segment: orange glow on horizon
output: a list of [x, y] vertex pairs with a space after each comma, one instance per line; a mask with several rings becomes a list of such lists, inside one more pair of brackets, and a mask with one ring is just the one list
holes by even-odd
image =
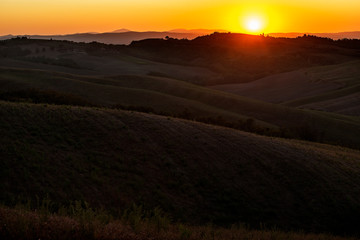
[[[246, 0], [242, 1], [230, 0], [199, 0], [195, 1], [189, 0], [175, 0], [171, 1], [159, 0], [66, 0], [0, 0], [0, 35], [15, 34], [64, 34], [82, 32], [107, 32], [122, 28], [138, 31], [163, 31], [180, 28], [189, 29], [220, 29], [235, 32], [242, 32], [256, 34], [260, 33], [285, 32], [327, 32], [360, 31], [360, 16], [358, 12], [360, 8], [360, 1], [356, 0], [275, 0], [271, 1], [261, 0]], [[251, 20], [247, 26], [246, 21], [251, 17], [258, 20]]]

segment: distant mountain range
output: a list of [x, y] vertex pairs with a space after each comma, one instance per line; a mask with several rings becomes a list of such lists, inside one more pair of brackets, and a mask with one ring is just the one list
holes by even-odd
[[[8, 39], [19, 36], [21, 37], [25, 36], [34, 39], [44, 39], [63, 40], [67, 40], [77, 42], [86, 42], [86, 43], [94, 41], [109, 44], [129, 44], [134, 41], [152, 38], [163, 38], [167, 37], [181, 39], [193, 39], [199, 36], [207, 35], [216, 32], [228, 32], [227, 30], [211, 29], [195, 29], [191, 30], [183, 29], [175, 29], [168, 31], [161, 32], [155, 31], [151, 31], [141, 32], [133, 31], [126, 29], [119, 29], [111, 32], [101, 33], [92, 32], [61, 35], [12, 35], [0, 36], [0, 40]], [[272, 33], [268, 34], [269, 36], [278, 37], [295, 38], [299, 36], [303, 36], [304, 34], [315, 35], [315, 36], [331, 38], [335, 40], [340, 39], [346, 38], [353, 39], [360, 39], [360, 31], [356, 31], [354, 32], [326, 33]]]
[[[130, 31], [124, 32], [120, 32], [114, 31], [116, 32], [102, 33], [83, 33], [64, 35], [20, 35], [20, 37], [26, 36], [32, 39], [45, 39], [50, 40], [48, 39], [59, 40], [67, 40], [77, 42], [86, 42], [86, 43], [94, 41], [109, 44], [129, 44], [133, 41], [146, 39], [151, 38], [165, 38], [166, 36], [174, 38], [178, 38], [180, 39], [185, 38], [192, 39], [197, 37], [199, 35], [192, 33], [183, 33], [161, 32], [134, 32]], [[0, 37], [0, 41], [1, 40], [12, 38], [17, 36], [10, 35]]]
[[133, 41], [146, 39], [153, 38], [163, 38], [167, 37], [181, 39], [193, 39], [199, 36], [210, 34], [214, 32], [228, 32], [225, 30], [216, 30], [198, 29], [194, 30], [178, 29], [162, 32], [153, 31], [139, 32], [133, 31], [126, 29], [119, 29], [111, 32], [101, 33], [81, 33], [62, 35], [11, 35], [1, 36], [0, 40], [8, 39], [19, 36], [22, 37], [28, 37], [32, 39], [44, 39], [63, 40], [67, 40], [77, 42], [92, 42], [94, 41], [109, 44], [129, 44]]

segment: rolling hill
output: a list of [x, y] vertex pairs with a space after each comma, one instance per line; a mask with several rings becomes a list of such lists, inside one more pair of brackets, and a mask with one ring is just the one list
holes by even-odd
[[280, 103], [288, 106], [305, 108], [351, 115], [360, 116], [360, 110], [358, 104], [360, 97], [360, 92], [359, 88], [360, 80], [360, 61], [353, 61], [335, 65], [307, 68], [290, 72], [278, 74], [263, 78], [249, 83], [237, 84], [231, 84], [212, 86], [215, 89], [232, 93], [273, 103]]
[[[110, 107], [123, 106], [145, 108], [153, 112], [164, 115], [184, 117], [196, 120], [206, 120], [235, 125], [240, 124], [240, 128], [246, 128], [246, 121], [251, 118], [253, 130], [270, 134], [289, 134], [289, 137], [295, 137], [309, 140], [332, 143], [350, 147], [359, 148], [360, 122], [358, 118], [320, 112], [296, 109], [284, 106], [267, 103], [231, 94], [213, 90], [176, 80], [161, 77], [119, 76], [100, 78], [44, 71], [17, 69], [0, 69], [0, 83], [2, 87], [3, 99], [8, 99], [7, 95], [16, 94], [20, 90], [37, 89], [44, 91], [50, 90], [60, 93], [69, 93], [86, 101], [96, 106], [105, 106]], [[27, 100], [21, 94], [17, 98]], [[42, 102], [47, 103], [46, 99]]]
[[360, 213], [359, 191], [360, 177], [360, 153], [354, 150], [327, 145], [265, 137], [225, 128], [172, 118], [140, 113], [97, 108], [26, 104], [0, 102], [1, 160], [1, 201], [10, 204], [22, 199], [42, 198], [47, 196], [58, 204], [65, 204], [71, 200], [85, 200], [95, 207], [101, 207], [111, 210], [120, 209], [135, 203], [151, 207], [160, 206], [176, 220], [192, 223], [204, 223], [211, 222], [222, 225], [243, 222], [255, 227], [260, 223], [285, 229], [302, 229], [308, 231], [359, 234], [357, 217]]
[[[360, 196], [360, 171], [359, 64], [360, 40], [334, 40], [309, 36], [293, 39], [280, 39], [264, 36], [252, 36], [243, 34], [215, 33], [191, 40], [167, 38], [136, 41], [128, 46], [51, 40], [38, 40], [21, 37], [0, 42], [0, 175], [0, 217], [19, 222], [25, 232], [34, 228], [30, 219], [47, 219], [50, 209], [58, 212], [58, 216], [50, 214], [54, 218], [64, 219], [60, 213], [65, 211], [76, 212], [81, 204], [85, 207], [85, 214], [93, 214], [92, 209], [105, 213], [108, 225], [124, 224], [129, 216], [136, 222], [150, 222], [143, 217], [157, 218], [155, 227], [143, 234], [152, 233], [155, 229], [163, 234], [167, 234], [159, 221], [174, 222], [169, 228], [181, 233], [180, 239], [214, 239], [219, 226], [246, 226], [254, 228], [327, 233], [359, 237]], [[188, 229], [181, 224], [192, 225], [191, 229], [205, 228], [214, 234], [191, 238]], [[3, 224], [0, 219], [0, 236], [8, 233], [8, 222]], [[78, 226], [94, 226], [83, 215]], [[19, 205], [32, 207], [32, 212], [23, 213]], [[237, 233], [239, 228], [228, 230], [221, 229], [222, 234]], [[267, 230], [272, 235], [264, 239], [276, 239], [275, 230]], [[127, 228], [139, 232], [133, 221]], [[251, 239], [257, 238], [256, 232], [247, 231]], [[48, 212], [42, 215], [40, 208], [45, 204]], [[327, 236], [316, 235], [313, 239], [327, 239]], [[194, 227], [209, 224], [215, 227]], [[162, 219], [164, 213], [168, 218]]]

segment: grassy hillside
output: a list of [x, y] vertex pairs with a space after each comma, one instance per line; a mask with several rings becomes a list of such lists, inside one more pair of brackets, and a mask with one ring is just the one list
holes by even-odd
[[[20, 90], [37, 89], [46, 91], [50, 90], [64, 94], [71, 94], [93, 105], [112, 107], [120, 105], [146, 109], [151, 112], [209, 122], [262, 133], [316, 141], [332, 143], [355, 148], [359, 148], [360, 144], [360, 122], [358, 118], [312, 111], [307, 111], [274, 104], [267, 103], [223, 92], [210, 89], [168, 78], [132, 75], [124, 75], [112, 77], [94, 77], [36, 70], [0, 68], [0, 79], [2, 99], [9, 99], [8, 95]], [[18, 96], [17, 100], [28, 101], [30, 97]], [[251, 122], [251, 126], [247, 127], [247, 122]]]
[[319, 95], [325, 92], [338, 89], [341, 85], [332, 82], [314, 81], [308, 73], [311, 68], [307, 68], [299, 70], [271, 75], [249, 83], [235, 84], [227, 84], [211, 86], [212, 89], [233, 93], [238, 95], [273, 103], [280, 103], [306, 97]]
[[204, 86], [232, 83], [240, 83], [249, 82], [278, 73], [302, 69], [306, 67], [321, 66], [332, 64], [337, 64], [360, 59], [357, 51], [360, 47], [360, 41], [355, 40], [343, 41], [336, 41], [308, 36], [296, 39], [280, 39], [269, 37], [240, 34], [217, 33], [206, 36], [200, 37], [190, 41], [185, 39], [180, 40], [171, 38], [167, 39], [151, 39], [135, 42], [128, 46], [116, 45], [108, 45], [95, 42], [89, 43], [75, 43], [67, 41], [50, 41], [33, 39], [19, 38], [0, 42], [0, 65], [11, 67], [22, 67], [66, 72], [75, 74], [100, 75], [133, 74], [145, 75], [150, 74], [163, 75]]
[[[0, 238], [11, 239], [51, 238], [51, 233], [65, 239], [276, 239], [329, 239], [331, 235], [311, 235], [284, 231], [301, 231], [359, 237], [360, 195], [360, 145], [359, 90], [359, 58], [360, 40], [345, 40], [337, 41], [309, 36], [293, 39], [277, 39], [271, 37], [216, 33], [192, 40], [154, 39], [135, 42], [128, 46], [19, 38], [0, 42]], [[209, 89], [209, 85], [227, 83], [236, 85], [222, 85], [224, 91]]]
[[230, 84], [211, 86], [215, 89], [265, 101], [275, 103], [281, 103], [287, 106], [319, 110], [333, 112], [350, 115], [359, 116], [360, 112], [357, 102], [359, 101], [360, 65], [360, 61], [352, 61], [350, 62], [334, 65], [306, 68], [290, 72], [272, 75], [249, 83], [237, 84]]
[[206, 67], [188, 66], [152, 61], [141, 56], [133, 56], [131, 49], [125, 46], [117, 45], [109, 45], [97, 43], [76, 43], [65, 41], [48, 41], [44, 40], [16, 39], [14, 40], [0, 41], [0, 65], [6, 67], [14, 67], [30, 69], [39, 69], [81, 75], [102, 76], [107, 75], [140, 75], [144, 76], [151, 75], [166, 76], [184, 81], [191, 82], [199, 84], [206, 80], [207, 81], [218, 78], [222, 79], [222, 74], [214, 72]]
[[133, 203], [141, 204], [148, 208], [159, 206], [175, 220], [196, 224], [212, 222], [216, 224], [225, 225], [241, 222], [257, 227], [260, 223], [281, 228], [311, 231], [359, 234], [358, 217], [360, 213], [359, 189], [360, 179], [360, 155], [359, 151], [327, 145], [265, 137], [220, 127], [155, 115], [98, 108], [78, 107], [0, 102], [0, 117], [1, 202], [11, 205], [23, 200], [49, 197], [58, 205], [67, 204], [72, 200], [84, 200], [94, 207], [102, 207], [113, 213], [128, 207]]
[[358, 60], [354, 62], [346, 63], [335, 66], [318, 67], [318, 68], [309, 69], [308, 73], [312, 81], [312, 82], [331, 83], [338, 85], [338, 88], [331, 91], [327, 91], [322, 94], [311, 96], [306, 98], [304, 97], [283, 103], [288, 106], [308, 108], [328, 111], [351, 115], [360, 116], [360, 108], [358, 104], [360, 97], [360, 72], [359, 68], [360, 64]]
[[199, 37], [191, 41], [171, 39], [170, 40], [156, 39], [151, 39], [134, 42], [129, 46], [130, 54], [136, 56], [161, 62], [205, 67], [222, 74], [224, 78], [210, 79], [205, 79], [201, 84], [207, 86], [225, 84], [244, 83], [253, 81], [271, 75], [300, 69], [310, 67], [337, 64], [359, 59], [360, 40], [344, 40], [334, 41], [330, 39], [320, 38], [312, 36], [306, 36], [294, 39], [276, 38], [242, 34], [220, 33], [215, 33], [210, 35]]

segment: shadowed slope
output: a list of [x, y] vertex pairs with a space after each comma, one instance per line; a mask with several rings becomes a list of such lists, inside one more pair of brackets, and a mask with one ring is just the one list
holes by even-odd
[[360, 123], [359, 119], [346, 116], [310, 111], [305, 111], [284, 106], [267, 103], [231, 94], [213, 90], [169, 78], [138, 76], [121, 76], [109, 78], [90, 77], [34, 70], [12, 69], [0, 69], [0, 82], [3, 92], [32, 88], [69, 93], [82, 98], [94, 104], [104, 106], [124, 105], [149, 108], [158, 113], [180, 116], [187, 114], [192, 119], [209, 118], [221, 118], [232, 123], [236, 123], [251, 118], [256, 120], [255, 125], [261, 129], [269, 129], [277, 131], [282, 128], [291, 133], [290, 137], [300, 137], [308, 140], [328, 142], [356, 148], [360, 147]]
[[73, 199], [87, 200], [92, 206], [102, 206], [108, 209], [124, 208], [133, 202], [141, 203], [149, 207], [160, 206], [176, 219], [196, 223], [213, 222], [219, 224], [244, 222], [256, 227], [260, 222], [278, 227], [322, 231], [358, 233], [357, 217], [360, 213], [359, 189], [360, 179], [360, 152], [348, 149], [311, 143], [264, 137], [220, 127], [153, 115], [113, 110], [59, 106], [5, 103], [0, 104], [0, 122], [1, 196], [1, 201], [10, 202], [22, 199], [48, 196], [60, 204]]
[[249, 83], [239, 84], [234, 84], [216, 85], [211, 88], [273, 103], [282, 103], [287, 106], [307, 108], [339, 113], [344, 114], [359, 116], [360, 112], [359, 106], [360, 96], [359, 86], [360, 86], [360, 61], [354, 61], [336, 65], [332, 65], [319, 67], [306, 68], [290, 72], [272, 75]]

